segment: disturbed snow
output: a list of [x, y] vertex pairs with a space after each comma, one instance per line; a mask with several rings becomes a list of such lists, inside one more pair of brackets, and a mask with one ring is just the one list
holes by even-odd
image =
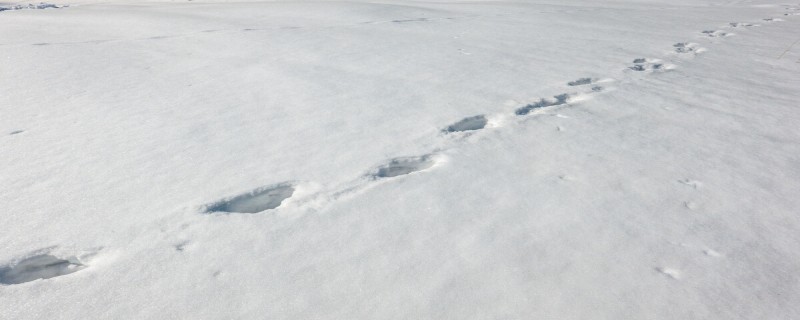
[[127, 1], [0, 4], [0, 46], [5, 62], [0, 72], [0, 151], [0, 199], [4, 205], [0, 258], [0, 319], [155, 318], [497, 319], [502, 318], [583, 319], [792, 319], [800, 313], [800, 205], [799, 48], [800, 4], [761, 1], [603, 1], [571, 0], [547, 2], [415, 2]]

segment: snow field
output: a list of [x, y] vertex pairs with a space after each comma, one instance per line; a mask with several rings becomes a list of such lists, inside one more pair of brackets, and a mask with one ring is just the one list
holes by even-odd
[[[156, 237], [158, 243], [168, 242], [175, 253], [160, 252], [151, 256], [150, 266], [167, 266], [175, 254], [199, 254], [198, 261], [214, 261], [208, 265], [187, 267], [186, 271], [214, 270], [208, 274], [182, 274], [188, 278], [204, 278], [200, 281], [176, 279], [178, 283], [190, 283], [204, 297], [217, 295], [225, 301], [233, 301], [225, 310], [239, 313], [238, 317], [251, 318], [266, 314], [280, 318], [315, 317], [329, 318], [386, 316], [390, 318], [450, 318], [455, 317], [478, 318], [517, 317], [526, 314], [564, 318], [585, 318], [598, 306], [602, 318], [632, 318], [653, 312], [661, 318], [686, 315], [683, 311], [699, 310], [700, 318], [764, 316], [780, 318], [797, 310], [792, 303], [797, 301], [796, 278], [789, 275], [776, 277], [750, 274], [740, 269], [720, 267], [720, 273], [701, 280], [694, 275], [714, 264], [714, 259], [737, 258], [736, 253], [703, 244], [677, 242], [664, 244], [659, 237], [685, 232], [689, 235], [702, 234], [709, 243], [737, 243], [736, 239], [715, 241], [714, 237], [764, 237], [740, 224], [726, 223], [722, 217], [698, 216], [696, 212], [707, 211], [719, 214], [733, 210], [722, 203], [726, 210], [712, 210], [712, 198], [731, 199], [730, 195], [744, 194], [750, 185], [735, 180], [726, 186], [719, 183], [727, 171], [703, 179], [688, 176], [670, 180], [671, 170], [665, 160], [661, 164], [664, 171], [652, 173], [640, 172], [625, 176], [630, 185], [617, 185], [612, 178], [597, 176], [598, 172], [622, 175], [628, 167], [644, 171], [649, 169], [634, 161], [648, 159], [643, 150], [666, 157], [672, 154], [693, 153], [673, 160], [682, 163], [691, 159], [713, 159], [724, 163], [742, 161], [748, 165], [759, 166], [748, 162], [759, 159], [739, 158], [728, 160], [698, 155], [703, 152], [714, 153], [700, 147], [675, 150], [672, 144], [662, 145], [653, 140], [651, 146], [643, 143], [652, 137], [647, 131], [665, 130], [661, 137], [683, 136], [679, 133], [666, 130], [662, 123], [650, 122], [651, 128], [644, 127], [647, 121], [639, 119], [643, 127], [634, 132], [607, 131], [618, 135], [612, 140], [597, 138], [595, 146], [584, 144], [579, 130], [575, 130], [577, 119], [604, 111], [621, 119], [638, 119], [636, 115], [603, 109], [627, 100], [629, 106], [645, 101], [654, 105], [659, 105], [659, 94], [675, 96], [676, 91], [657, 91], [657, 86], [667, 81], [674, 84], [696, 75], [680, 72], [686, 64], [696, 66], [716, 50], [725, 50], [728, 41], [746, 41], [755, 28], [764, 28], [773, 23], [793, 23], [791, 13], [799, 7], [787, 6], [774, 14], [783, 16], [787, 21], [771, 17], [752, 17], [754, 22], [736, 22], [687, 35], [685, 39], [674, 39], [674, 45], [661, 48], [662, 55], [629, 56], [627, 64], [603, 73], [581, 74], [562, 79], [539, 97], [520, 102], [518, 98], [509, 99], [509, 104], [484, 110], [472, 109], [446, 120], [404, 142], [406, 146], [372, 151], [373, 157], [355, 160], [329, 158], [338, 163], [354, 161], [360, 165], [351, 165], [341, 172], [317, 174], [320, 180], [305, 180], [290, 169], [279, 170], [283, 176], [257, 183], [258, 187], [215, 195], [205, 194], [174, 213], [155, 216], [146, 227], [159, 226], [162, 232], [145, 240], [136, 236], [135, 228], [124, 231], [132, 246], [144, 252], [152, 250], [150, 242]], [[20, 253], [27, 241], [14, 244], [12, 252], [2, 256], [7, 259], [0, 267], [0, 281], [4, 286], [3, 299], [27, 289], [25, 285], [36, 285], [37, 290], [46, 290], [44, 285], [58, 279], [67, 279], [98, 270], [100, 266], [106, 267], [125, 262], [124, 257], [114, 262], [112, 257], [123, 255], [124, 248], [118, 244], [105, 249], [101, 248], [82, 250], [53, 247]], [[719, 288], [728, 288], [734, 297], [746, 294], [736, 282], [746, 284], [755, 277], [754, 289], [783, 296], [768, 295], [766, 304], [756, 306], [736, 306], [731, 304], [734, 298], [714, 300], [710, 295]], [[778, 239], [771, 251], [745, 241], [741, 246], [761, 249], [740, 257], [746, 264], [760, 271], [759, 259], [775, 262], [782, 251], [775, 248], [792, 248], [795, 244], [790, 236]], [[267, 293], [269, 308], [257, 307], [263, 296], [259, 294], [240, 296], [238, 290], [253, 292], [255, 284], [247, 284], [247, 278], [256, 274], [276, 274], [282, 276], [271, 285], [275, 293], [288, 293], [278, 298]], [[216, 305], [202, 306], [204, 300], [190, 301], [192, 293], [185, 293], [185, 306], [173, 306], [168, 313], [172, 316], [194, 314], [200, 317], [219, 318], [223, 315], [213, 310]], [[678, 99], [698, 108], [695, 112], [706, 114], [711, 110], [736, 119], [748, 116], [735, 114], [736, 110], [719, 110], [717, 105], [706, 106], [696, 100], [712, 98], [704, 93], [684, 92], [677, 93]], [[245, 252], [271, 252], [266, 255], [245, 255], [253, 263], [240, 266], [229, 265], [227, 259], [211, 258], [215, 253], [226, 252], [225, 247], [240, 248]], [[661, 275], [663, 279], [626, 278], [625, 274], [640, 273], [639, 264], [621, 265], [615, 259], [626, 260], [629, 256], [647, 257], [652, 273]], [[170, 286], [171, 281], [157, 282], [152, 275], [169, 274], [164, 270], [148, 271], [142, 267], [141, 272], [130, 272], [119, 282], [136, 283], [138, 275], [151, 274], [145, 280], [152, 288], [163, 289]], [[411, 25], [415, 23], [442, 22], [449, 18], [418, 17], [365, 21], [360, 24]], [[120, 306], [106, 314], [117, 316], [131, 315], [135, 306], [153, 301], [138, 300], [133, 303]], [[786, 219], [781, 213], [793, 204], [790, 199], [784, 204], [774, 204], [774, 213], [767, 225]], [[712, 289], [692, 291], [685, 297], [673, 296], [674, 292], [680, 292], [679, 281]], [[554, 172], [559, 159], [567, 159], [576, 155], [584, 162], [580, 167], [578, 160], [561, 160], [564, 164], [574, 166], [570, 173]], [[753, 178], [741, 179], [765, 184], [764, 190], [778, 189], [787, 192], [792, 190], [771, 186], [772, 181], [755, 174]], [[514, 180], [522, 176], [551, 177], [547, 187], [528, 181]], [[681, 126], [680, 121], [669, 117], [671, 104], [650, 113], [664, 116], [670, 124]], [[527, 139], [521, 137], [560, 137], [542, 130], [556, 131], [563, 137], [574, 137], [560, 142]], [[27, 316], [18, 308], [4, 307], [3, 316], [23, 319]], [[16, 128], [8, 133], [8, 139], [24, 138], [33, 130], [26, 128]], [[615, 118], [608, 117], [598, 123], [579, 125], [588, 128], [613, 127]], [[191, 240], [200, 234], [220, 242], [204, 244], [206, 253], [198, 253], [200, 241]], [[177, 33], [172, 35], [134, 38], [154, 41], [183, 38], [185, 34]], [[619, 211], [620, 216], [610, 216], [604, 213], [615, 211], [630, 198], [640, 199], [629, 204], [635, 208]], [[729, 129], [727, 125], [710, 116], [704, 118], [709, 128]], [[523, 158], [544, 164], [540, 167], [528, 167], [519, 159], [503, 154], [524, 154]], [[740, 136], [743, 150], [758, 150], [758, 142]], [[634, 212], [651, 212], [667, 206], [674, 215], [638, 215]], [[69, 46], [81, 43], [113, 43], [118, 40], [82, 40], [64, 42]], [[523, 303], [525, 298], [548, 307], [535, 312]], [[520, 208], [537, 208], [538, 217], [519, 216]], [[559, 270], [574, 270], [563, 282], [557, 277], [542, 277], [537, 274], [562, 275]], [[781, 139], [769, 132], [769, 128], [760, 127], [756, 130], [774, 142]], [[408, 212], [408, 216], [391, 215], [381, 217], [370, 213], [390, 211]], [[306, 225], [309, 231], [297, 230], [286, 233], [276, 232], [284, 228], [291, 229], [290, 225]], [[415, 112], [393, 109], [395, 117], [413, 118]], [[157, 304], [151, 309], [136, 310], [139, 315], [157, 315], [159, 308]], [[712, 228], [742, 231], [737, 235], [733, 233], [703, 233]], [[230, 281], [236, 285], [217, 288], [209, 280]], [[345, 122], [325, 129], [358, 130]], [[653, 186], [648, 174], [656, 175], [668, 184]], [[457, 51], [464, 56], [474, 56], [481, 51], [470, 48]], [[539, 246], [552, 239], [565, 240], [557, 247]], [[415, 269], [414, 264], [430, 266], [438, 264], [440, 268], [429, 271]], [[642, 243], [641, 248], [624, 242], [626, 234]], [[624, 152], [629, 159], [617, 159], [618, 153], [601, 153], [602, 149]], [[571, 199], [569, 193], [586, 194], [595, 193], [595, 197]], [[357, 125], [378, 123], [381, 119], [376, 115], [368, 121], [359, 120]], [[762, 121], [775, 124], [775, 128], [786, 128], [779, 119], [767, 119]], [[445, 173], [453, 173], [453, 168], [462, 168], [466, 174], [449, 177]], [[393, 207], [397, 199], [413, 199], [412, 203]], [[240, 133], [234, 128], [224, 139], [236, 142], [233, 138]], [[600, 10], [591, 6], [584, 9], [546, 9], [559, 12], [574, 10]], [[594, 295], [597, 288], [608, 288], [608, 296]], [[571, 299], [581, 301], [581, 307], [570, 311]], [[562, 208], [559, 201], [574, 201], [574, 207]], [[778, 264], [777, 269], [787, 272], [792, 269], [788, 260], [786, 266]], [[318, 267], [324, 265], [345, 270], [338, 273]], [[258, 171], [250, 167], [242, 167], [243, 176]], [[305, 247], [315, 248], [317, 255], [301, 253]], [[627, 252], [625, 256], [609, 257], [602, 253]], [[456, 218], [443, 218], [451, 211], [463, 213]], [[204, 116], [204, 110], [195, 110], [184, 116], [191, 118], [192, 114]], [[704, 258], [686, 258], [682, 249]], [[265, 139], [267, 144], [291, 137], [291, 133], [278, 139]], [[317, 60], [325, 57], [297, 57], [301, 66], [304, 59]], [[354, 213], [371, 207], [361, 216], [346, 213], [348, 208]], [[779, 162], [787, 160], [778, 156], [761, 160]], [[292, 78], [286, 83], [287, 88], [302, 82]], [[348, 230], [347, 234], [359, 241], [343, 238], [340, 230]], [[414, 151], [408, 154], [389, 154], [391, 150]], [[60, 317], [76, 316], [77, 310], [69, 310]], [[338, 81], [322, 82], [338, 90]], [[335, 148], [355, 155], [361, 150]], [[765, 199], [771, 195], [752, 191], [755, 196]], [[603, 219], [612, 219], [609, 232], [602, 228], [608, 221]], [[351, 294], [359, 303], [348, 300], [342, 292]], [[374, 154], [387, 154], [382, 160], [374, 161]], [[671, 202], [657, 197], [658, 191], [662, 191]], [[399, 237], [387, 240], [380, 237], [390, 233]], [[264, 243], [286, 244], [281, 252], [279, 244], [271, 248]], [[144, 93], [136, 98], [140, 102], [149, 101]], [[560, 193], [545, 188], [561, 188], [570, 192]], [[452, 192], [445, 192], [447, 185], [459, 186]], [[251, 235], [247, 237], [228, 236], [235, 232]], [[547, 155], [555, 160], [545, 161], [535, 157]], [[584, 239], [577, 235], [594, 234], [594, 239]], [[588, 263], [574, 264], [564, 256]], [[128, 173], [127, 179], [136, 180], [136, 172]], [[247, 149], [252, 146], [244, 144], [231, 150]], [[15, 183], [20, 184], [31, 178], [19, 177]], [[788, 153], [794, 148], [790, 144], [782, 145]], [[501, 269], [492, 269], [493, 264], [485, 261], [495, 261]], [[415, 187], [422, 183], [440, 188]], [[196, 156], [175, 161], [196, 161]], [[154, 190], [153, 197], [169, 190]], [[696, 123], [686, 123], [682, 125], [696, 129]], [[256, 174], [252, 181], [257, 181], [266, 175]], [[14, 226], [29, 229], [24, 223], [18, 222]], [[503, 186], [503, 181], [516, 181], [513, 185]], [[655, 252], [664, 253], [668, 258], [658, 258]], [[469, 291], [473, 287], [485, 288], [480, 292]], [[442, 222], [449, 219], [458, 220], [451, 225]], [[228, 167], [236, 163], [225, 162], [218, 165]], [[525, 152], [528, 147], [535, 151], [532, 156]], [[208, 33], [227, 32], [210, 28]], [[652, 93], [647, 97], [639, 97], [640, 92]], [[434, 199], [448, 199], [449, 203], [440, 203]], [[597, 273], [606, 274], [607, 278], [594, 277]], [[357, 73], [369, 73], [365, 70], [348, 70]], [[677, 305], [681, 307], [679, 311], [668, 311]], [[202, 129], [196, 129], [199, 136], [206, 134]], [[711, 129], [705, 135], [716, 138]], [[664, 229], [650, 229], [660, 223]], [[252, 269], [256, 266], [267, 266], [264, 270]], [[226, 125], [237, 121], [219, 120]], [[208, 136], [205, 141], [212, 141], [218, 137]], [[257, 33], [262, 28], [246, 28]], [[55, 46], [58, 42], [47, 42], [46, 46]], [[322, 123], [312, 119], [310, 126]], [[73, 10], [81, 6], [73, 6], [62, 10]], [[489, 218], [483, 213], [493, 213], [495, 217]], [[530, 270], [517, 270], [522, 266], [528, 266]], [[708, 172], [715, 172], [713, 167], [704, 168]], [[583, 217], [582, 212], [597, 212]], [[570, 288], [565, 283], [581, 284]], [[787, 224], [788, 233], [795, 223]], [[743, 203], [741, 207], [749, 207], [753, 203]], [[738, 150], [724, 150], [737, 155]], [[535, 230], [539, 232], [528, 234], [525, 230]], [[458, 292], [472, 292], [460, 297]], [[324, 91], [325, 85], [313, 88]], [[723, 97], [717, 95], [715, 100], [724, 101]], [[627, 285], [614, 285], [615, 280]], [[415, 99], [410, 99], [402, 103], [413, 103]], [[516, 146], [510, 142], [526, 142]], [[197, 180], [205, 180], [205, 176], [197, 176]], [[316, 218], [327, 213], [331, 217]], [[746, 165], [734, 162], [733, 167]], [[314, 70], [308, 70], [308, 75], [314, 75]], [[293, 161], [283, 161], [289, 167]], [[383, 285], [393, 290], [381, 290]], [[496, 186], [483, 189], [477, 186]], [[674, 281], [664, 284], [659, 280]], [[536, 290], [525, 290], [534, 285]], [[353, 280], [364, 281], [354, 285]], [[636, 140], [626, 134], [643, 139]], [[405, 303], [418, 307], [405, 307]], [[54, 312], [42, 311], [50, 316]], [[218, 99], [209, 94], [208, 99]], [[224, 113], [213, 116], [226, 117]], [[503, 232], [512, 236], [504, 238]], [[703, 170], [695, 173], [703, 176]], [[642, 296], [643, 291], [652, 294]], [[184, 115], [169, 115], [178, 118]], [[554, 124], [555, 128], [544, 128]], [[512, 189], [521, 193], [511, 193]]]

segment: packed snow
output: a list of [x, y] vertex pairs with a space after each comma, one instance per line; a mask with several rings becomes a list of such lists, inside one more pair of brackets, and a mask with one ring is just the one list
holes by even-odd
[[0, 204], [0, 319], [800, 319], [800, 3], [760, 0], [358, 1], [188, 1], [79, 0], [44, 2], [0, 2]]

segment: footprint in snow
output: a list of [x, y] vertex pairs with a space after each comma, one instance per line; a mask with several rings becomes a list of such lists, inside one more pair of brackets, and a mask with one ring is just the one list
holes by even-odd
[[280, 184], [262, 187], [241, 195], [219, 201], [207, 206], [205, 212], [208, 213], [257, 213], [277, 208], [287, 199], [291, 197], [295, 190], [295, 186], [289, 182]]
[[23, 283], [41, 279], [48, 279], [73, 273], [88, 267], [76, 257], [61, 258], [48, 254], [41, 254], [32, 256], [10, 264], [0, 267], [0, 284], [11, 285]]
[[568, 94], [562, 94], [555, 96], [551, 99], [541, 99], [540, 101], [526, 105], [516, 110], [514, 114], [521, 116], [526, 115], [535, 110], [538, 109], [554, 106], [564, 105], [569, 103], [572, 96]]
[[734, 34], [725, 32], [720, 30], [706, 30], [701, 32], [708, 37], [715, 38], [722, 37], [726, 37], [734, 35]]
[[479, 130], [485, 128], [488, 122], [487, 118], [483, 115], [478, 115], [471, 117], [465, 118], [449, 126], [443, 130], [445, 133], [449, 133]]
[[436, 163], [435, 155], [431, 154], [427, 155], [414, 157], [403, 157], [392, 159], [387, 163], [379, 167], [370, 174], [373, 179], [390, 178], [404, 175], [425, 170], [433, 167]]
[[657, 59], [642, 58], [638, 58], [633, 60], [633, 66], [629, 67], [629, 69], [634, 71], [641, 72], [649, 72], [662, 71], [674, 69], [674, 66], [668, 64], [664, 64], [661, 60]]
[[591, 84], [595, 82], [596, 82], [596, 80], [591, 78], [581, 78], [576, 80], [568, 82], [568, 86], [582, 86]]
[[677, 43], [673, 45], [674, 49], [674, 52], [681, 54], [697, 54], [706, 51], [706, 49], [698, 46], [700, 45], [696, 43], [686, 42], [680, 42], [682, 43]]
[[601, 80], [599, 79], [591, 78], [583, 78], [577, 79], [573, 81], [568, 82], [567, 85], [571, 87], [578, 87], [591, 85], [591, 92], [601, 92], [605, 90], [604, 86], [597, 85], [597, 83], [604, 82], [608, 82], [613, 80], [607, 79]]
[[749, 23], [745, 23], [733, 22], [728, 24], [733, 28], [748, 27], [757, 27], [760, 25]]

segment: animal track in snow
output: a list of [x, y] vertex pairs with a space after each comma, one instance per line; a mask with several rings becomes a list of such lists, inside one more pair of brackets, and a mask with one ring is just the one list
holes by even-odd
[[763, 21], [770, 22], [777, 22], [784, 21], [783, 19], [777, 18], [765, 18], [767, 19], [763, 19]]
[[17, 130], [10, 132], [9, 135], [15, 135], [25, 132], [24, 130]]
[[225, 213], [257, 213], [276, 208], [280, 206], [283, 201], [291, 197], [295, 190], [295, 186], [290, 183], [283, 183], [259, 188], [247, 193], [217, 202], [207, 206], [206, 213], [214, 213], [218, 212]]
[[47, 279], [69, 274], [88, 267], [75, 257], [61, 258], [47, 254], [41, 254], [27, 258], [15, 263], [0, 267], [0, 284], [10, 285], [23, 283], [41, 279]]
[[695, 53], [695, 54], [704, 52], [706, 48], [701, 48], [697, 43], [683, 42], [680, 43], [677, 43], [672, 46], [676, 49], [673, 50], [677, 53], [684, 54]]
[[552, 99], [542, 99], [538, 102], [529, 104], [516, 110], [515, 114], [520, 116], [529, 114], [532, 110], [548, 107], [562, 105], [569, 103], [571, 95], [567, 94], [561, 94], [556, 96]]
[[479, 115], [477, 116], [469, 117], [461, 120], [449, 126], [443, 130], [448, 133], [470, 131], [479, 130], [484, 128], [488, 122], [487, 118], [483, 115]]
[[702, 31], [702, 34], [712, 38], [722, 37], [726, 37], [734, 35], [734, 34], [725, 32], [720, 30], [704, 30], [706, 31]]
[[434, 166], [436, 162], [435, 156], [430, 154], [428, 155], [413, 157], [402, 157], [393, 159], [378, 168], [370, 175], [375, 179], [396, 177], [428, 169]]
[[674, 68], [674, 66], [662, 63], [659, 59], [638, 58], [633, 60], [634, 65], [628, 68], [638, 72], [646, 72], [644, 71], [651, 72], [658, 71], [669, 70]]

